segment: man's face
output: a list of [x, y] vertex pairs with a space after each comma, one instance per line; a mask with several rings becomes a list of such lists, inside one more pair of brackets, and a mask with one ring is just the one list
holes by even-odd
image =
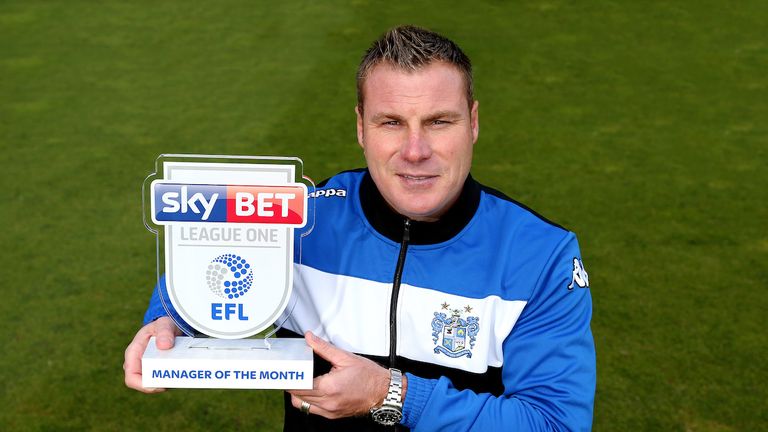
[[414, 72], [398, 70], [385, 63], [375, 66], [363, 84], [364, 105], [362, 114], [356, 108], [358, 141], [363, 149], [371, 176], [387, 203], [397, 212], [413, 220], [436, 221], [454, 204], [460, 193], [471, 166], [472, 150], [478, 135], [478, 103], [474, 101], [471, 110], [468, 105], [463, 77], [456, 67], [442, 62], [435, 62]]

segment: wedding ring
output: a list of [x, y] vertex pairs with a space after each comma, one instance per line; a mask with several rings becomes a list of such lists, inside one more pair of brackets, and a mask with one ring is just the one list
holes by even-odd
[[311, 406], [312, 405], [305, 401], [302, 401], [300, 408], [300, 411], [305, 414], [309, 415], [310, 413], [309, 411]]

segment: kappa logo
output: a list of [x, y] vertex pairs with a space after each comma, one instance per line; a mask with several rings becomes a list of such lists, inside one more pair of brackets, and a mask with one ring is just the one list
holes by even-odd
[[336, 196], [337, 197], [346, 197], [346, 189], [335, 189], [331, 188], [329, 189], [320, 189], [313, 192], [308, 195], [309, 198], [332, 197]]
[[568, 286], [568, 290], [573, 290], [575, 285], [581, 288], [589, 288], [589, 279], [588, 274], [585, 270], [582, 262], [579, 258], [575, 257], [573, 259], [572, 281]]
[[[464, 356], [471, 358], [477, 335], [479, 331], [479, 318], [475, 316], [462, 317], [462, 309], [450, 309], [450, 305], [445, 302], [441, 306], [442, 310], [450, 311], [450, 316], [443, 312], [434, 312], [434, 318], [432, 321], [432, 338], [435, 345], [434, 352], [436, 354], [442, 353], [452, 358], [456, 358]], [[472, 312], [471, 306], [464, 306], [463, 312], [468, 313]]]

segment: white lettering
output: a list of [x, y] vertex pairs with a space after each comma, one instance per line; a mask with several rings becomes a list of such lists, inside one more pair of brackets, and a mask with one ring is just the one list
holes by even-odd
[[175, 200], [180, 195], [176, 192], [166, 192], [162, 197], [163, 203], [167, 205], [162, 209], [162, 212], [167, 213], [172, 213], [177, 212], [180, 208], [179, 202]]
[[289, 208], [288, 201], [295, 198], [297, 196], [292, 193], [275, 193], [274, 197], [281, 200], [281, 217], [287, 217]]
[[199, 193], [195, 195], [200, 195], [199, 199], [202, 205], [205, 210], [203, 215], [202, 220], [207, 220], [209, 216], [218, 197], [218, 192], [211, 195], [210, 201], [206, 201], [204, 196]]
[[339, 197], [346, 197], [346, 189], [320, 189], [322, 190], [317, 190], [313, 192], [309, 193], [308, 198], [330, 197], [336, 196]]
[[189, 198], [188, 203], [189, 208], [191, 208], [192, 212], [196, 214], [200, 213], [200, 211], [196, 205], [195, 202], [199, 200], [204, 199], [202, 193], [197, 192], [193, 196]]
[[181, 213], [186, 213], [187, 211], [187, 207], [188, 203], [187, 198], [188, 200], [187, 191], [187, 186], [182, 186], [181, 189], [181, 200], [180, 198], [181, 206]]
[[253, 205], [254, 198], [252, 194], [245, 192], [237, 192], [235, 197], [236, 207], [235, 206], [237, 216], [250, 216], [254, 213], [255, 209]]
[[257, 215], [261, 217], [272, 217], [275, 213], [271, 210], [266, 210], [274, 205], [272, 202], [267, 202], [266, 199], [272, 199], [275, 195], [272, 193], [259, 193], [257, 200]]

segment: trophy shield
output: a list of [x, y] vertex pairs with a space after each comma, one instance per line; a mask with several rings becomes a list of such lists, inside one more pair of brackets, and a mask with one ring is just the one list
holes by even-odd
[[157, 286], [164, 309], [186, 336], [178, 337], [172, 350], [158, 350], [153, 337], [142, 358], [143, 386], [158, 388], [308, 389], [312, 387], [312, 351], [302, 338], [272, 338], [293, 309], [292, 295], [294, 262], [300, 263], [300, 240], [312, 231], [315, 204], [308, 199], [308, 192], [315, 187], [312, 181], [303, 175], [303, 162], [296, 157], [279, 157], [164, 154], [157, 158], [154, 172], [145, 179], [143, 187], [144, 224], [157, 238]]

